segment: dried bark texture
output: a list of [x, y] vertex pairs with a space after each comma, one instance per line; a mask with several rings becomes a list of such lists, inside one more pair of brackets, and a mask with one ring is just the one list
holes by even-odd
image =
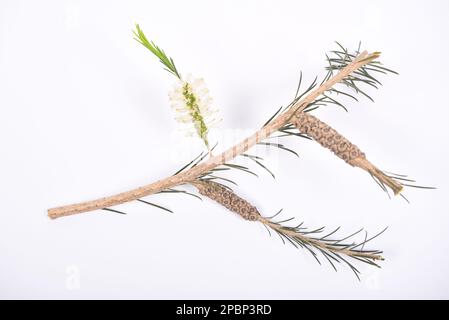
[[295, 116], [291, 121], [297, 128], [300, 132], [305, 134], [317, 142], [324, 147], [332, 151], [337, 156], [352, 166], [358, 167], [368, 172], [375, 177], [380, 180], [380, 182], [386, 185], [392, 189], [395, 195], [399, 194], [402, 190], [403, 186], [392, 178], [386, 175], [367, 160], [365, 154], [355, 145], [327, 124], [310, 114], [303, 112], [295, 115]]
[[200, 194], [209, 198], [217, 202], [231, 211], [239, 215], [244, 219], [250, 221], [256, 221], [261, 217], [259, 212], [256, 207], [252, 205], [247, 201], [221, 185], [212, 181], [197, 181], [199, 182], [192, 183], [197, 187]]

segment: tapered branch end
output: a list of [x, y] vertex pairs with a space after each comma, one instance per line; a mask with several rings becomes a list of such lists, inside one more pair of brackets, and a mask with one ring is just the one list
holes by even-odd
[[377, 179], [381, 186], [385, 188], [385, 186], [389, 187], [393, 191], [394, 195], [399, 195], [403, 190], [403, 185], [391, 177], [387, 175], [382, 171], [369, 162], [366, 158], [362, 157], [355, 159], [351, 161], [351, 165], [358, 167], [366, 171], [371, 174], [373, 178]]
[[53, 220], [58, 218], [59, 217], [60, 217], [59, 213], [54, 208], [52, 209], [48, 209], [47, 214], [49, 218]]
[[376, 52], [371, 53], [367, 55], [367, 56], [363, 58], [359, 61], [357, 62], [359, 63], [363, 62], [364, 63], [368, 63], [379, 58], [381, 56], [381, 52], [376, 51]]
[[95, 209], [92, 209], [92, 206], [88, 205], [87, 206], [73, 205], [68, 205], [70, 206], [66, 206], [56, 207], [48, 209], [47, 214], [49, 218], [53, 220], [59, 218], [76, 214], [89, 211], [92, 211], [96, 209], [102, 209], [103, 207], [99, 205], [95, 205]]

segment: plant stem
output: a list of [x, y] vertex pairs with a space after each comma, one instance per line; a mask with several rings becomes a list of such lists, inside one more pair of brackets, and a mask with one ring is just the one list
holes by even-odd
[[353, 72], [380, 56], [377, 52], [369, 54], [365, 51], [360, 54], [349, 64], [335, 75], [298, 101], [283, 113], [278, 116], [272, 121], [249, 137], [220, 154], [212, 157], [192, 168], [178, 174], [129, 191], [106, 197], [90, 201], [54, 208], [48, 210], [48, 216], [53, 219], [85, 212], [88, 212], [117, 205], [138, 199], [179, 185], [193, 182], [201, 175], [225, 163], [229, 162], [255, 145], [268, 137], [289, 122], [292, 117], [297, 113], [303, 112], [306, 107], [322, 94], [347, 77]]

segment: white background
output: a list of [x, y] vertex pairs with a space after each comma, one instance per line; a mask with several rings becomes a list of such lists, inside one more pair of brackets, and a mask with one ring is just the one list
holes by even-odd
[[[447, 190], [448, 136], [448, 1], [229, 1], [0, 1], [0, 298], [353, 298], [449, 298], [449, 218]], [[278, 238], [270, 238], [261, 225], [245, 222], [213, 203], [179, 195], [158, 195], [150, 199], [176, 210], [171, 215], [137, 202], [119, 207], [127, 216], [98, 212], [51, 221], [46, 215], [47, 208], [118, 193], [170, 175], [201, 150], [201, 145], [174, 135], [176, 128], [166, 94], [174, 81], [152, 55], [132, 39], [131, 30], [135, 22], [174, 58], [181, 72], [204, 76], [223, 118], [221, 128], [227, 137], [234, 132], [240, 137], [261, 125], [278, 107], [293, 98], [300, 68], [308, 82], [323, 72], [325, 51], [335, 48], [334, 39], [354, 48], [360, 39], [369, 51], [383, 51], [382, 62], [400, 72], [400, 76], [383, 77], [384, 86], [373, 94], [376, 104], [362, 98], [360, 103], [349, 102], [350, 113], [331, 106], [315, 113], [359, 145], [377, 166], [413, 176], [420, 183], [439, 187], [437, 191], [406, 190], [410, 205], [398, 198], [389, 200], [364, 171], [352, 168], [315, 143], [294, 139], [284, 142], [300, 153], [300, 160], [286, 153], [268, 155], [277, 179], [256, 168], [261, 178], [239, 175], [239, 193], [251, 200], [264, 215], [271, 215], [280, 208], [312, 228], [326, 225], [329, 229], [342, 225], [342, 236], [364, 226], [372, 235], [389, 225], [389, 230], [371, 244], [371, 248], [384, 250], [387, 259], [380, 270], [358, 264], [363, 276], [360, 283], [344, 265], [337, 274], [327, 264], [320, 267], [308, 253], [283, 245]]]

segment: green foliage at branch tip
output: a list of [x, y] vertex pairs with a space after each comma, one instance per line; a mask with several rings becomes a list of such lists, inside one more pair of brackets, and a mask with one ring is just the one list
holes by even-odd
[[140, 27], [139, 24], [136, 24], [133, 33], [135, 37], [134, 39], [144, 46], [154, 54], [160, 61], [164, 65], [164, 69], [172, 74], [181, 80], [181, 77], [178, 71], [172, 58], [168, 57], [164, 51], [156, 45], [153, 41], [149, 41]]

